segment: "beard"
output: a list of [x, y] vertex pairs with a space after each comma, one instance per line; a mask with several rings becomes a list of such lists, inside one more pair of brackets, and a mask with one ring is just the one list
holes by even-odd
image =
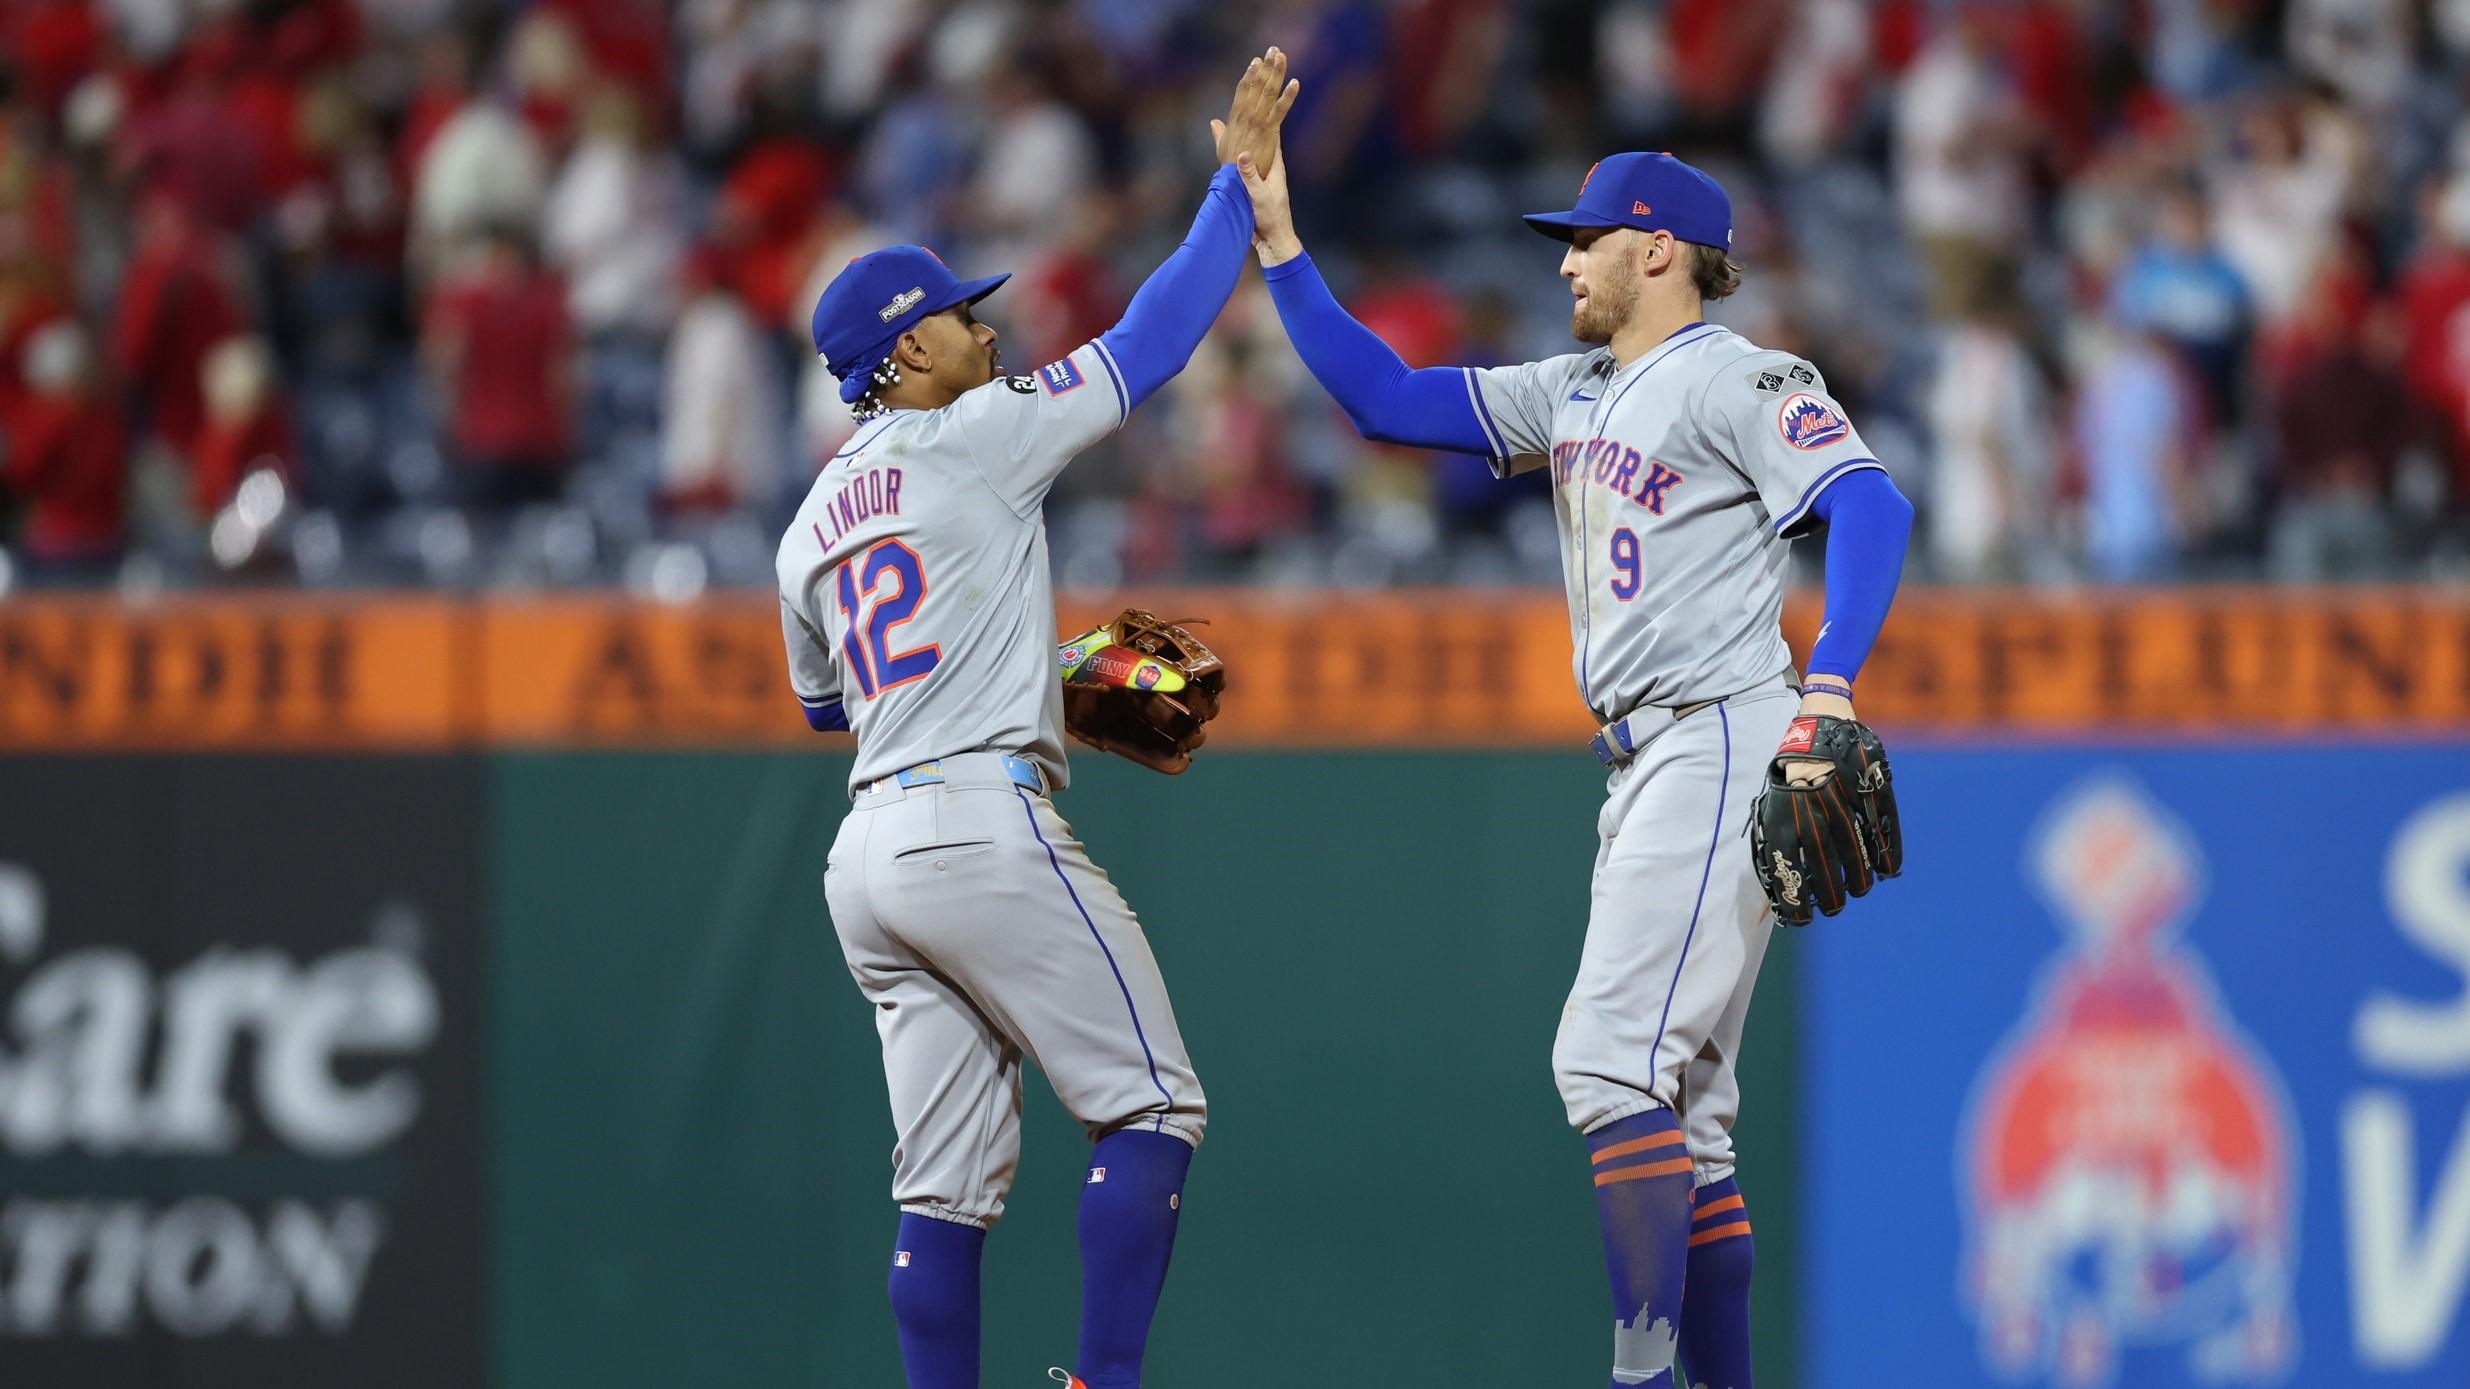
[[1636, 278], [1625, 276], [1617, 282], [1592, 287], [1583, 302], [1574, 306], [1571, 327], [1572, 336], [1583, 343], [1599, 345], [1609, 343], [1615, 334], [1631, 317], [1637, 305], [1639, 292]]

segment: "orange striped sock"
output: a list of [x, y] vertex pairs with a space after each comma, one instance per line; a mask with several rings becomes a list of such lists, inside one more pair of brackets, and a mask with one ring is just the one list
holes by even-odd
[[1659, 1389], [1671, 1387], [1678, 1346], [1691, 1210], [1692, 1163], [1676, 1115], [1661, 1109], [1620, 1119], [1587, 1135], [1615, 1316], [1613, 1384]]
[[1680, 1357], [1691, 1385], [1716, 1389], [1751, 1389], [1752, 1377], [1748, 1302], [1755, 1251], [1747, 1209], [1736, 1179], [1729, 1177], [1696, 1189], [1686, 1259], [1687, 1299], [1680, 1324]]

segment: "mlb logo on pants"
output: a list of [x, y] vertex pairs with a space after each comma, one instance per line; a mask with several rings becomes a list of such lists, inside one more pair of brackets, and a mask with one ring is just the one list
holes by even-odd
[[1096, 1166], [1091, 1169], [1088, 1179], [1088, 1184], [1097, 1184], [1102, 1183], [1106, 1180], [1107, 1170], [1104, 1166]]
[[911, 1252], [906, 1250], [897, 1250], [893, 1262], [895, 1268], [905, 1268], [910, 1266], [912, 1258]]

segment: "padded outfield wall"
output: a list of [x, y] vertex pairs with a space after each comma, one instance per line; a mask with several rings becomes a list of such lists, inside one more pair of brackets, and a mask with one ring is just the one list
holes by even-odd
[[[884, 1297], [890, 1135], [870, 1020], [839, 962], [819, 890], [846, 759], [780, 730], [753, 640], [760, 604], [643, 611], [608, 602], [512, 609], [397, 602], [0, 610], [0, 1358], [12, 1385], [898, 1383]], [[2026, 620], [2032, 641], [1948, 600], [1905, 645], [1890, 737], [1911, 829], [1912, 870], [1842, 919], [1778, 942], [1754, 1014], [1741, 1148], [1759, 1239], [1765, 1384], [2463, 1384], [2470, 1371], [2470, 730], [2459, 595], [2394, 594], [2286, 615], [2275, 641], [2307, 719], [2241, 716], [2260, 601], [2248, 594]], [[1380, 599], [1331, 620], [1351, 646], [1246, 610], [1227, 641], [1274, 711], [1177, 781], [1089, 758], [1061, 806], [1146, 917], [1214, 1105], [1156, 1344], [1162, 1380], [1201, 1389], [1309, 1370], [1304, 1383], [1585, 1384], [1602, 1374], [1604, 1307], [1584, 1160], [1561, 1123], [1546, 1056], [1580, 936], [1601, 777], [1526, 680], [1443, 674], [1432, 747], [1320, 748], [1369, 673], [1396, 672], [1434, 630], [1553, 652], [1557, 603], [1521, 598], [1435, 607]], [[1029, 1382], [1071, 1348], [1080, 1135], [1035, 1081], [1020, 1187], [989, 1257], [989, 1383]], [[2105, 702], [2039, 710], [1996, 653], [2022, 649]], [[2132, 718], [2211, 698], [2213, 723]], [[2173, 656], [2152, 628], [2214, 635]]]

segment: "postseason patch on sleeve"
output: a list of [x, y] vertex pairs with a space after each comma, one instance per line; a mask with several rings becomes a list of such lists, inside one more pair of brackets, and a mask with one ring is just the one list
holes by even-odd
[[1049, 396], [1059, 396], [1081, 387], [1086, 381], [1072, 360], [1066, 358], [1049, 364], [1039, 369], [1037, 375], [1043, 389]]

